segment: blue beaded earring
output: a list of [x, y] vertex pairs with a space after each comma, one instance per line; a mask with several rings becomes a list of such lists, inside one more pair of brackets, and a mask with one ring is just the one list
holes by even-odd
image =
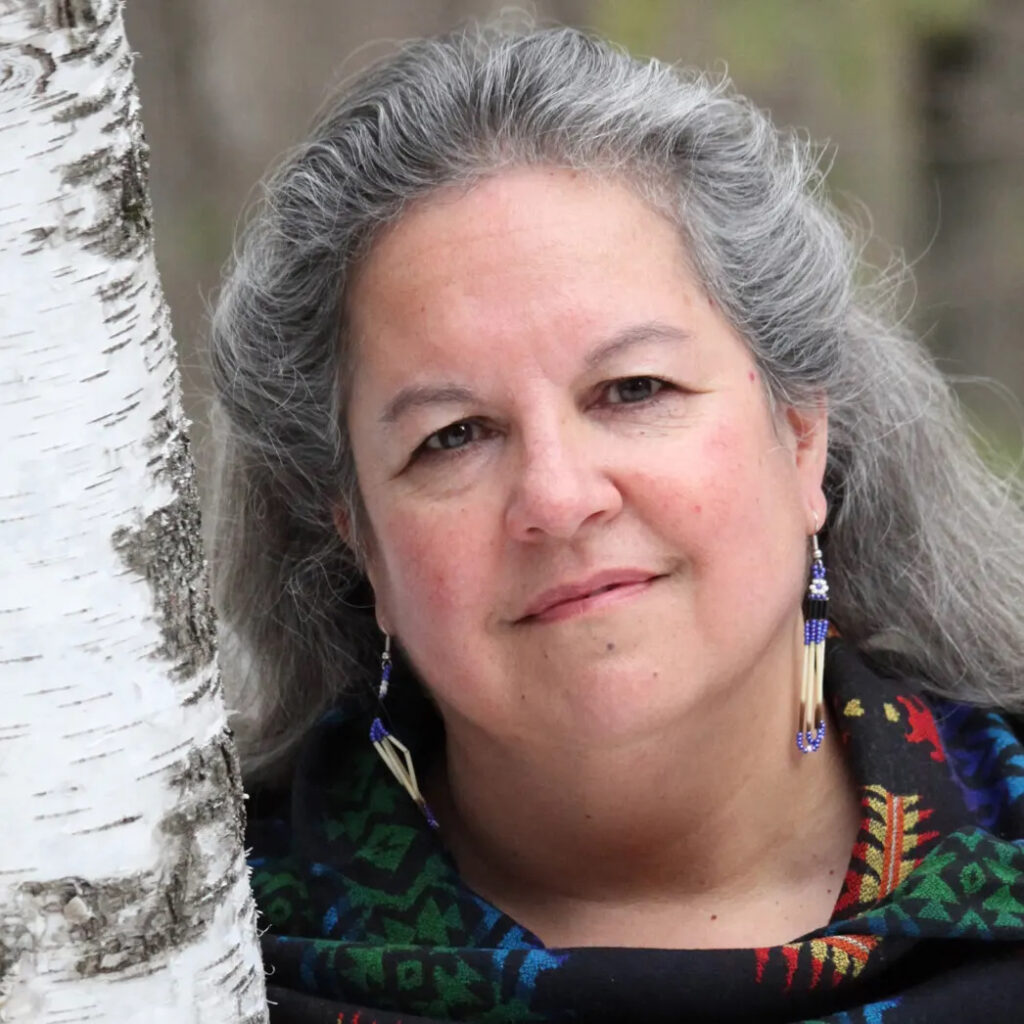
[[805, 602], [804, 649], [799, 728], [795, 739], [798, 749], [804, 754], [818, 751], [823, 741], [826, 731], [823, 693], [825, 642], [829, 626], [827, 617], [828, 583], [816, 532], [812, 537], [811, 578]]
[[[379, 716], [372, 721], [369, 736], [372, 744], [394, 777], [419, 807], [432, 830], [440, 827], [419, 788], [410, 750], [388, 731]], [[381, 679], [378, 691], [378, 701], [383, 711], [383, 703], [388, 691], [392, 666], [391, 651], [391, 636], [385, 633], [385, 645], [381, 657]]]

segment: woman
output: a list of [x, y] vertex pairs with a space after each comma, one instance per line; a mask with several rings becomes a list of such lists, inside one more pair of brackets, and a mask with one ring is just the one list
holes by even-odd
[[[497, 27], [411, 44], [348, 86], [273, 178], [225, 284], [212, 331], [222, 464], [215, 562], [228, 641], [248, 670], [238, 727], [252, 777], [265, 780], [253, 811], [254, 889], [270, 929], [264, 940], [276, 1020], [758, 1020], [1011, 1020], [1024, 989], [1024, 752], [1007, 714], [1021, 709], [1022, 516], [1015, 496], [974, 455], [949, 389], [914, 342], [886, 317], [883, 291], [855, 287], [856, 253], [825, 199], [811, 151], [721, 84], [642, 61], [572, 30], [525, 33]], [[826, 617], [836, 629], [821, 697]]]

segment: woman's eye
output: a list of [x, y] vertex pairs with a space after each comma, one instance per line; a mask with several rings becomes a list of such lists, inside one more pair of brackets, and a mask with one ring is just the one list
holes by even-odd
[[429, 450], [438, 451], [448, 451], [461, 448], [480, 437], [482, 432], [481, 426], [473, 421], [459, 421], [445, 427], [426, 438], [422, 447]]
[[652, 397], [660, 391], [665, 385], [664, 381], [651, 377], [641, 376], [621, 379], [613, 382], [608, 385], [606, 393], [606, 399], [609, 404], [625, 404], [642, 402]]

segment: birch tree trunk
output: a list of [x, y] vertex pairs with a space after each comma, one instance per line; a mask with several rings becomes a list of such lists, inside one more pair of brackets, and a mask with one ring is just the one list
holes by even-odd
[[198, 510], [169, 327], [152, 251], [144, 142], [118, 0], [0, 0], [0, 737], [0, 1020], [42, 1024], [78, 1022], [253, 1022], [266, 1020], [264, 988], [241, 840], [241, 786], [214, 665], [215, 633], [199, 540]]

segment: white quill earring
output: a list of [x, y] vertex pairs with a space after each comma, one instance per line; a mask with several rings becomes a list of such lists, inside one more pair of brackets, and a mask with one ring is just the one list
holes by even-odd
[[[419, 807], [431, 828], [438, 829], [438, 824], [419, 787], [410, 751], [404, 744], [389, 732], [378, 715], [371, 724], [369, 736], [375, 749], [394, 777]], [[384, 649], [381, 655], [381, 677], [378, 692], [378, 699], [381, 711], [388, 692], [392, 667], [390, 635], [385, 633]]]
[[812, 535], [811, 577], [805, 601], [804, 650], [801, 690], [799, 727], [796, 736], [797, 747], [804, 754], [819, 750], [825, 736], [824, 685], [825, 642], [829, 625], [827, 617], [828, 585], [817, 534]]

